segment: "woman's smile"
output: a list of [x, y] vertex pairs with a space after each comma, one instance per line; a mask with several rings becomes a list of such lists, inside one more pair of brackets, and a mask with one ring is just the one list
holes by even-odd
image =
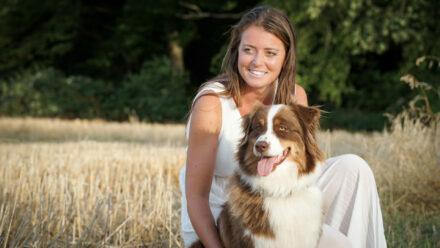
[[251, 25], [243, 32], [239, 47], [238, 66], [239, 73], [243, 79], [250, 88], [259, 89], [265, 88], [271, 85], [276, 80], [280, 73], [286, 56], [286, 52], [284, 44], [278, 37], [259, 26]]
[[266, 73], [267, 72], [254, 70], [249, 70], [250, 73], [254, 76], [259, 78], [263, 77]]

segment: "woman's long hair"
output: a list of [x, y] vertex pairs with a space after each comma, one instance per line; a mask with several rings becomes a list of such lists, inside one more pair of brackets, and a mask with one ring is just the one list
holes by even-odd
[[244, 88], [245, 83], [238, 71], [238, 58], [239, 46], [243, 32], [251, 25], [261, 27], [266, 31], [272, 33], [282, 41], [286, 50], [286, 55], [283, 67], [278, 78], [278, 84], [274, 102], [280, 104], [287, 104], [291, 102], [295, 92], [296, 56], [296, 41], [293, 27], [286, 14], [276, 8], [263, 6], [254, 8], [244, 15], [236, 25], [232, 26], [229, 46], [222, 63], [222, 67], [221, 74], [205, 83], [201, 85], [199, 92], [204, 86], [213, 82], [221, 82], [225, 87], [225, 91], [223, 95], [231, 95], [238, 106], [241, 106], [241, 93]]

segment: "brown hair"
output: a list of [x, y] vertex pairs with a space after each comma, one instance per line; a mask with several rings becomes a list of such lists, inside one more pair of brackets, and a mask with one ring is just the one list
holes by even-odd
[[286, 51], [286, 55], [283, 67], [278, 78], [278, 84], [274, 102], [278, 104], [288, 104], [292, 102], [294, 94], [295, 88], [296, 60], [296, 41], [293, 26], [284, 12], [272, 7], [263, 6], [254, 8], [244, 15], [236, 25], [232, 26], [231, 32], [231, 36], [228, 48], [222, 63], [222, 69], [221, 74], [205, 83], [201, 85], [199, 91], [208, 84], [215, 82], [221, 82], [225, 87], [226, 91], [223, 95], [231, 95], [238, 106], [241, 106], [241, 91], [244, 87], [245, 83], [239, 73], [237, 65], [238, 61], [238, 52], [242, 34], [249, 26], [253, 25], [261, 27], [278, 37], [284, 44]]

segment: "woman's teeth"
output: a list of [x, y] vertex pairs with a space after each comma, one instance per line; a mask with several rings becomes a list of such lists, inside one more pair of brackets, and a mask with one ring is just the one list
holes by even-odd
[[260, 76], [264, 75], [265, 73], [260, 71], [256, 71], [250, 70], [250, 73], [255, 75]]

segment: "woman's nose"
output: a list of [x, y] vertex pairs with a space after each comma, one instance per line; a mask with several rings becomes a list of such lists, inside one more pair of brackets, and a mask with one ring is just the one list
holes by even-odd
[[258, 66], [263, 64], [264, 58], [261, 53], [258, 52], [256, 53], [255, 54], [252, 62], [254, 66]]

